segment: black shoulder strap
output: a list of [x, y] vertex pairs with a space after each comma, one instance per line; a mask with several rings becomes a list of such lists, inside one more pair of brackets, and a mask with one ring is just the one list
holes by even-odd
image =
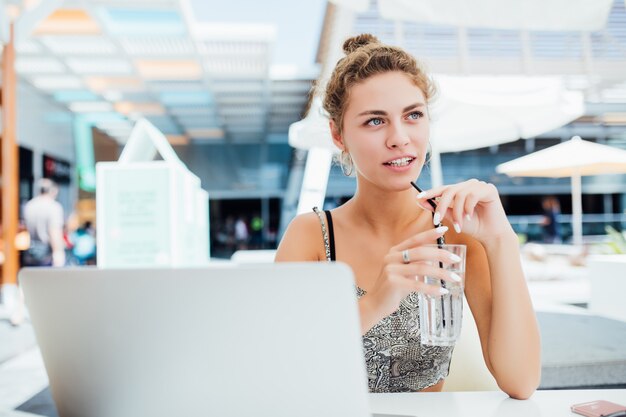
[[336, 261], [335, 248], [334, 235], [334, 231], [332, 218], [330, 210], [324, 210], [325, 213], [327, 218], [328, 228], [329, 240], [331, 261]]

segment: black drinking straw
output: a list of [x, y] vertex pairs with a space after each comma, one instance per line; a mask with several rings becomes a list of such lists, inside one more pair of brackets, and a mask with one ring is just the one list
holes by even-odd
[[[445, 240], [443, 235], [436, 239], [438, 240], [437, 241], [438, 247], [441, 248], [445, 244]], [[436, 212], [437, 206], [437, 205], [434, 200], [435, 199], [427, 199], [427, 201]], [[421, 193], [423, 192], [420, 188], [416, 183], [412, 181], [411, 184], [417, 191]], [[435, 227], [439, 227], [442, 225], [441, 222], [439, 224], [435, 225]], [[440, 261], [440, 267], [443, 268], [443, 265]], [[434, 217], [434, 213], [433, 211], [433, 215]]]
[[[443, 235], [437, 238], [437, 244], [438, 248], [442, 249], [444, 244], [445, 244], [445, 240]], [[445, 327], [445, 307], [444, 302], [442, 297], [441, 303], [443, 323]], [[431, 199], [427, 199], [427, 201], [436, 212], [437, 205], [432, 197]], [[411, 181], [411, 185], [419, 192], [424, 192], [420, 188], [415, 182]], [[444, 280], [440, 280], [441, 287], [445, 289], [446, 288], [446, 284]], [[439, 267], [443, 270], [443, 264], [440, 260]], [[435, 225], [435, 227], [439, 227], [443, 224], [440, 222], [439, 224]], [[433, 214], [434, 217], [434, 211]]]

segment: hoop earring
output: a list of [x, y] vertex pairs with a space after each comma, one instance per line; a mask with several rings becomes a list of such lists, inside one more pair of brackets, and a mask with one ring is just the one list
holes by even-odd
[[354, 170], [354, 167], [353, 162], [349, 153], [344, 150], [341, 153], [340, 159], [340, 163], [341, 169], [344, 175], [348, 177], [352, 175]]

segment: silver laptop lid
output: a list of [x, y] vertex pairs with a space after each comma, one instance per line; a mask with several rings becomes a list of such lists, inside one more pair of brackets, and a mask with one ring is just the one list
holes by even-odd
[[350, 269], [342, 264], [314, 263], [251, 265], [220, 265], [201, 269], [109, 270], [87, 269], [22, 269], [20, 280], [49, 377], [51, 391], [61, 417], [246, 416], [356, 416], [369, 416], [366, 378], [353, 276]]

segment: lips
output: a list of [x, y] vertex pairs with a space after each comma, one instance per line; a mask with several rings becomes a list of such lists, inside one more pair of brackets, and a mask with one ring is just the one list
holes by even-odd
[[407, 157], [402, 157], [391, 160], [384, 163], [382, 164], [384, 165], [398, 167], [406, 166], [410, 164], [415, 159], [414, 157], [406, 156]]

